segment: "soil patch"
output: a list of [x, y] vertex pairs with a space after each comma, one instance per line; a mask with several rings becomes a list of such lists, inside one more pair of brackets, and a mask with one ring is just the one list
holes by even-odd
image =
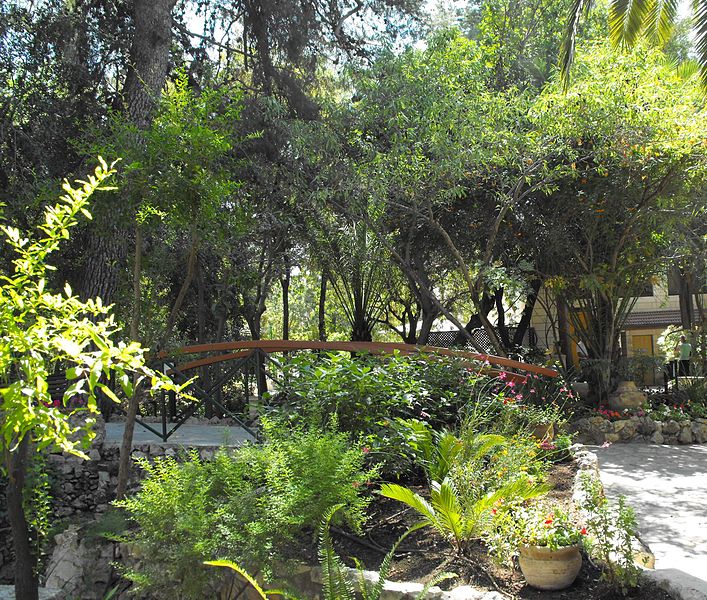
[[[442, 572], [453, 572], [458, 576], [439, 585], [445, 590], [462, 585], [470, 585], [483, 590], [498, 591], [510, 599], [610, 600], [628, 598], [643, 598], [653, 600], [670, 600], [670, 596], [651, 583], [646, 583], [626, 596], [609, 588], [601, 577], [601, 570], [584, 557], [582, 570], [575, 583], [568, 589], [556, 592], [538, 591], [528, 586], [518, 568], [512, 570], [495, 565], [489, 557], [486, 549], [480, 541], [467, 544], [463, 556], [456, 556], [451, 545], [430, 528], [424, 528], [405, 538], [396, 554], [389, 579], [397, 581], [415, 581], [424, 583]], [[414, 511], [395, 501], [378, 496], [371, 506], [369, 520], [362, 538], [334, 528], [332, 532], [336, 550], [348, 565], [354, 566], [354, 557], [361, 561], [367, 569], [377, 570], [384, 556], [399, 537], [413, 524], [419, 520]], [[553, 501], [570, 504], [576, 464], [568, 462], [554, 466], [550, 474], [549, 483], [554, 486], [549, 495]], [[422, 492], [425, 488], [418, 488], [414, 491]]]

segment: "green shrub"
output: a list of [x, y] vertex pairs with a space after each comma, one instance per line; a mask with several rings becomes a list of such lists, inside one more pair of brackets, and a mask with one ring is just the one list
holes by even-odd
[[364, 455], [360, 448], [353, 446], [343, 433], [297, 430], [288, 434], [274, 427], [268, 427], [266, 441], [262, 446], [248, 445], [231, 452], [222, 450], [209, 462], [201, 461], [194, 452], [181, 463], [172, 458], [159, 458], [152, 464], [141, 462], [148, 475], [139, 493], [117, 504], [128, 512], [138, 528], [125, 539], [135, 546], [137, 557], [145, 557], [128, 576], [141, 588], [160, 598], [201, 598], [216, 590], [217, 584], [212, 573], [201, 566], [204, 560], [223, 559], [236, 561], [252, 572], [267, 571], [269, 565], [280, 558], [284, 549], [309, 536], [313, 541], [317, 526], [332, 505], [343, 504], [343, 509], [336, 514], [351, 527], [358, 530], [365, 519], [365, 508], [371, 499], [362, 493], [377, 473], [363, 468]]
[[612, 506], [604, 494], [603, 488], [598, 476], [583, 471], [580, 479], [584, 496], [581, 506], [586, 515], [586, 526], [588, 531], [587, 544], [591, 556], [599, 561], [603, 569], [603, 575], [608, 582], [625, 595], [638, 585], [640, 570], [634, 559], [634, 542], [637, 530], [637, 522], [633, 509], [627, 505], [623, 496], [619, 498], [616, 506]]
[[420, 356], [413, 357], [397, 355], [383, 357], [364, 354], [353, 356], [341, 353], [322, 354], [293, 354], [283, 365], [278, 389], [273, 400], [273, 409], [293, 422], [307, 421], [322, 427], [336, 413], [341, 431], [385, 435], [385, 423], [397, 417], [422, 419], [437, 427], [454, 424], [458, 421], [459, 408], [468, 401], [471, 382], [475, 376], [460, 362], [452, 360], [429, 360]]

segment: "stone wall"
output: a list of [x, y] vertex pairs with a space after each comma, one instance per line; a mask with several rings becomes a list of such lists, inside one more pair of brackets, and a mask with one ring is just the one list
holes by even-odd
[[[84, 520], [89, 517], [105, 512], [115, 496], [119, 459], [119, 446], [105, 443], [105, 424], [98, 416], [95, 428], [96, 435], [90, 448], [87, 453], [90, 460], [59, 453], [49, 453], [44, 456], [51, 486], [53, 519], [64, 520]], [[14, 575], [11, 536], [5, 510], [5, 480], [0, 477], [0, 583], [10, 583]], [[178, 447], [155, 443], [149, 444], [133, 445], [132, 458], [152, 458], [158, 456], [177, 456], [183, 454], [183, 450]], [[138, 467], [134, 465], [131, 473], [129, 490], [137, 489], [142, 474]], [[216, 447], [202, 447], [197, 449], [201, 457], [207, 459], [213, 457]]]
[[690, 444], [697, 443], [701, 444], [707, 442], [707, 419], [657, 421], [645, 416], [612, 421], [602, 416], [598, 415], [577, 420], [572, 425], [572, 430], [577, 433], [576, 441], [585, 444], [597, 444], [623, 442], [636, 442], [662, 444]]

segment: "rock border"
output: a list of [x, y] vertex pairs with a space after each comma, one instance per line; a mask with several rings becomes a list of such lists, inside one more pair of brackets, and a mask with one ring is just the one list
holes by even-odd
[[660, 444], [700, 444], [707, 443], [707, 419], [701, 418], [679, 421], [674, 420], [658, 421], [646, 416], [633, 415], [629, 418], [612, 421], [600, 415], [577, 419], [571, 425], [572, 430], [577, 433], [577, 442], [584, 444], [625, 443], [634, 442]]

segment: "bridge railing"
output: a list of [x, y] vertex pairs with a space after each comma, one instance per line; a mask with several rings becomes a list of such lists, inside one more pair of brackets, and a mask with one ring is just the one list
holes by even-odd
[[[189, 387], [190, 401], [181, 403], [172, 393], [151, 404], [152, 411], [161, 421], [159, 430], [148, 423], [142, 423], [165, 441], [182, 425], [202, 408], [206, 417], [219, 416], [229, 418], [255, 436], [242, 413], [237, 414], [223, 397], [228, 393], [242, 393], [242, 404], [261, 400], [268, 388], [267, 379], [275, 380], [274, 371], [267, 366], [281, 367], [273, 355], [304, 351], [327, 352], [344, 352], [375, 355], [418, 355], [428, 360], [441, 360], [451, 358], [489, 375], [504, 373], [504, 378], [521, 382], [530, 374], [553, 378], [559, 376], [555, 370], [502, 357], [440, 347], [378, 342], [331, 342], [288, 340], [254, 340], [184, 346], [174, 351], [161, 353], [155, 358], [160, 367], [179, 383], [187, 381], [195, 375], [200, 377]], [[255, 396], [250, 393], [256, 389]]]

